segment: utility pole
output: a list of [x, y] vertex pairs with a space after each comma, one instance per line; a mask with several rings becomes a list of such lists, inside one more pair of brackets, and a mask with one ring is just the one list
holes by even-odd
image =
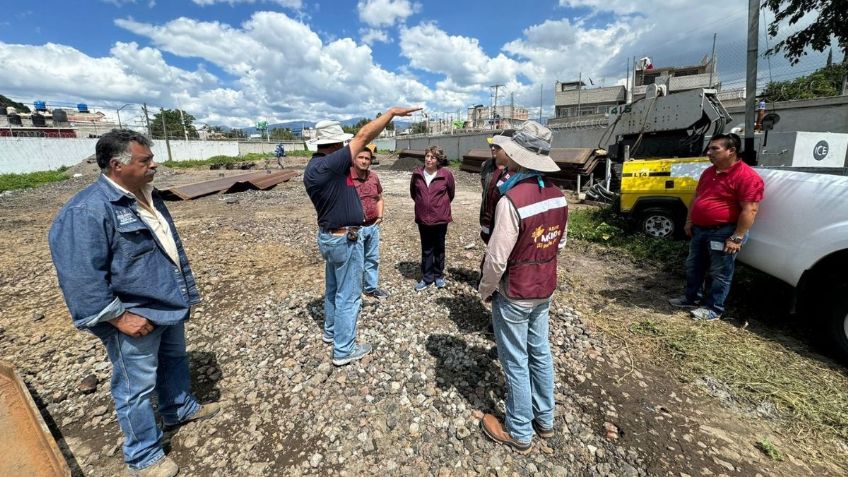
[[492, 124], [492, 129], [497, 129], [497, 121], [495, 120], [497, 117], [497, 108], [498, 92], [499, 88], [505, 86], [501, 84], [496, 84], [489, 87], [494, 89], [494, 98], [492, 111], [491, 118], [494, 122]]
[[513, 127], [512, 122], [512, 121], [515, 117], [514, 108], [514, 92], [510, 93], [510, 118], [509, 116], [510, 122], [510, 127]]
[[539, 122], [541, 125], [542, 121], [543, 99], [543, 83], [540, 83], [540, 99], [539, 118]]
[[715, 58], [716, 41], [717, 37], [717, 33], [714, 33], [712, 49], [711, 60], [711, 66], [709, 79], [708, 88], [713, 88], [713, 76], [716, 70]]
[[172, 157], [170, 145], [168, 135], [166, 123], [165, 119], [165, 115], [162, 108], [160, 108], [160, 114], [162, 119], [163, 133], [165, 140], [166, 147], [169, 161], [172, 161]]
[[754, 137], [755, 115], [757, 70], [758, 44], [759, 34], [759, 0], [749, 0], [748, 11], [747, 65], [745, 131], [745, 137], [743, 151], [743, 158], [748, 165], [756, 165], [757, 161], [754, 146]]
[[150, 125], [147, 107], [146, 103], [143, 103], [142, 110], [143, 108], [144, 118], [148, 133], [148, 137], [152, 137], [152, 131]]
[[580, 71], [577, 85], [578, 93], [578, 97], [577, 106], [576, 117], [580, 118], [581, 99], [581, 95], [582, 75], [582, 71], [581, 73]]

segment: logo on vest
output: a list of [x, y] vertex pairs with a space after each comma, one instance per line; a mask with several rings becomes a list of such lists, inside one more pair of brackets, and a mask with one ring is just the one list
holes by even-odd
[[551, 226], [539, 226], [535, 229], [533, 231], [531, 235], [533, 239], [536, 249], [544, 249], [548, 248], [557, 242], [557, 240], [562, 234], [562, 232], [559, 225], [553, 225]]

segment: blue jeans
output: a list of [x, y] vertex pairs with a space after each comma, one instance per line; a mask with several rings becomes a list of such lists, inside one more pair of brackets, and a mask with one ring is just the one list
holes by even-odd
[[324, 334], [334, 338], [333, 358], [342, 358], [348, 356], [352, 351], [355, 343], [357, 320], [361, 304], [363, 268], [363, 238], [361, 233], [356, 241], [348, 240], [346, 235], [337, 236], [322, 230], [318, 233], [318, 247], [325, 261]]
[[495, 293], [492, 308], [494, 331], [499, 359], [505, 374], [507, 385], [506, 413], [505, 426], [512, 438], [522, 443], [530, 443], [533, 435], [532, 420], [536, 420], [543, 427], [552, 429], [554, 421], [553, 363], [549, 343], [549, 314], [550, 300], [533, 308], [526, 308], [518, 306], [499, 293]]
[[[736, 228], [736, 224], [728, 224], [723, 226], [710, 228], [697, 226], [692, 226], [692, 233], [686, 265], [687, 282], [685, 292], [686, 297], [689, 302], [693, 302], [700, 297], [702, 306], [710, 308], [719, 315], [725, 311], [725, 301], [729, 292], [735, 268], [736, 254], [725, 253], [723, 249], [725, 242], [734, 232]], [[721, 244], [722, 250], [712, 250], [711, 243]], [[746, 235], [743, 242], [748, 240]]]
[[151, 398], [154, 390], [158, 397], [158, 410], [166, 425], [178, 424], [190, 417], [200, 409], [200, 405], [190, 391], [189, 363], [185, 344], [184, 323], [156, 326], [152, 332], [145, 336], [134, 338], [117, 331], [102, 338], [112, 365], [111, 393], [114, 400], [118, 421], [124, 436], [123, 452], [125, 461], [132, 469], [141, 469], [150, 466], [165, 457], [160, 443], [162, 432], [157, 424]]
[[360, 228], [360, 233], [362, 237], [364, 250], [364, 279], [363, 288], [366, 293], [372, 292], [378, 288], [379, 274], [380, 227], [379, 225], [376, 224]]

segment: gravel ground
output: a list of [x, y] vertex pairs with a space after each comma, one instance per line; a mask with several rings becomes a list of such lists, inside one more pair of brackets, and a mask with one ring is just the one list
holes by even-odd
[[[166, 438], [167, 449], [183, 470], [181, 475], [217, 476], [336, 475], [588, 475], [592, 476], [693, 475], [800, 475], [831, 472], [799, 457], [781, 464], [769, 461], [750, 445], [761, 428], [749, 429], [747, 421], [696, 390], [683, 388], [665, 372], [633, 359], [626, 347], [613, 347], [589, 325], [584, 314], [602, 313], [587, 276], [597, 275], [599, 283], [626, 272], [635, 279], [646, 272], [583, 245], [569, 243], [561, 259], [561, 280], [551, 311], [551, 338], [556, 370], [557, 436], [549, 440], [536, 439], [530, 456], [521, 456], [486, 439], [478, 428], [483, 412], [503, 413], [504, 382], [488, 326], [491, 311], [479, 301], [474, 286], [483, 249], [477, 235], [478, 177], [458, 171], [453, 223], [448, 231], [447, 288], [413, 292], [418, 276], [419, 243], [408, 193], [408, 172], [390, 170], [385, 161], [378, 169], [386, 192], [386, 211], [381, 254], [381, 286], [392, 295], [387, 301], [363, 300], [358, 337], [374, 346], [374, 353], [357, 363], [337, 369], [330, 364], [331, 349], [321, 341], [323, 268], [315, 240], [315, 216], [299, 178], [266, 192], [253, 191], [169, 204], [204, 297], [187, 326], [194, 390], [202, 402], [221, 401], [225, 412], [210, 421], [189, 424]], [[110, 365], [97, 339], [73, 329], [60, 295], [45, 238], [51, 219], [63, 202], [94, 178], [89, 174], [66, 182], [0, 195], [0, 358], [17, 364], [76, 475], [109, 476], [122, 474], [121, 439], [109, 393]], [[220, 172], [194, 170], [162, 172], [155, 182], [160, 188], [219, 176]], [[680, 285], [672, 278], [663, 294]]]

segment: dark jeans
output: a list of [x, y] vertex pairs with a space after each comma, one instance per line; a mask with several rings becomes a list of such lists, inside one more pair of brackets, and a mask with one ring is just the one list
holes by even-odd
[[[725, 301], [729, 292], [735, 268], [736, 255], [723, 252], [725, 241], [735, 232], [736, 224], [729, 224], [718, 227], [705, 227], [693, 226], [688, 256], [686, 262], [686, 269], [687, 281], [685, 293], [688, 302], [695, 302], [700, 296], [702, 306], [710, 308], [718, 314], [722, 314], [725, 309]], [[721, 249], [716, 250], [711, 247], [711, 243], [715, 243], [717, 249], [720, 243]], [[705, 283], [707, 272], [709, 276]]]
[[422, 280], [427, 284], [431, 284], [437, 279], [444, 278], [445, 252], [445, 243], [447, 228], [447, 224], [430, 225], [418, 224], [422, 250], [421, 261], [421, 266]]

